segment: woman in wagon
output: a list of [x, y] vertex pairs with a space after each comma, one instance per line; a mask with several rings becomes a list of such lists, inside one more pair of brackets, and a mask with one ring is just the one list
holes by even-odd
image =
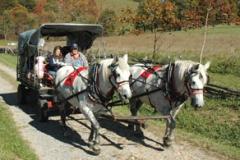
[[88, 67], [88, 63], [86, 58], [84, 54], [79, 51], [78, 50], [78, 46], [75, 42], [74, 45], [73, 43], [70, 49], [70, 53], [69, 53], [65, 56], [64, 61], [67, 65], [70, 65], [74, 67], [75, 69], [81, 67], [79, 66]]
[[59, 68], [65, 65], [65, 63], [63, 61], [61, 50], [61, 46], [56, 46], [55, 48], [54, 46], [53, 55], [50, 56], [48, 66], [48, 71], [50, 75], [54, 78], [56, 77], [56, 73]]

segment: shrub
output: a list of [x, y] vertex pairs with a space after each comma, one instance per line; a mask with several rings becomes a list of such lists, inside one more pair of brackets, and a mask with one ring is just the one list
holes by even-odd
[[99, 20], [98, 20], [100, 24], [102, 24], [105, 30], [104, 33], [106, 35], [110, 35], [114, 33], [116, 28], [116, 14], [114, 10], [109, 9], [105, 9], [101, 14]]

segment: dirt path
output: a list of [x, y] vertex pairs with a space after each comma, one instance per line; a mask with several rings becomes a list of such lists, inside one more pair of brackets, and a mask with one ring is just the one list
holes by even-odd
[[[101, 147], [102, 151], [100, 155], [96, 156], [92, 155], [87, 145], [87, 140], [89, 133], [89, 123], [85, 120], [69, 120], [68, 125], [73, 129], [70, 137], [63, 137], [63, 131], [59, 123], [59, 116], [51, 117], [49, 123], [39, 123], [36, 119], [34, 106], [26, 106], [19, 108], [16, 104], [16, 85], [12, 84], [1, 76], [0, 79], [0, 99], [8, 104], [9, 108], [13, 115], [13, 117], [24, 139], [28, 141], [31, 147], [34, 149], [40, 160], [90, 160], [94, 159], [109, 160], [164, 160], [212, 160], [223, 159], [208, 151], [207, 152], [203, 149], [193, 146], [186, 142], [178, 142], [171, 147], [166, 149], [161, 146], [162, 140], [161, 141], [162, 134], [158, 137], [149, 132], [145, 131], [145, 139], [142, 141], [134, 137], [132, 133], [128, 130], [124, 124], [103, 120], [100, 125], [104, 128], [101, 132]], [[15, 70], [10, 69], [0, 63], [0, 69], [4, 71], [14, 78], [15, 76]], [[76, 115], [75, 118], [81, 118], [81, 115]]]

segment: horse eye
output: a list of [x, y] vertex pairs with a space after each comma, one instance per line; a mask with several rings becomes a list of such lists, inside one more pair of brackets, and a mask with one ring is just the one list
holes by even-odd
[[118, 77], [120, 77], [120, 74], [118, 73], [115, 75]]
[[203, 78], [202, 74], [199, 74], [199, 78], [202, 79], [203, 79]]
[[192, 81], [191, 84], [194, 85], [197, 83], [194, 81]]

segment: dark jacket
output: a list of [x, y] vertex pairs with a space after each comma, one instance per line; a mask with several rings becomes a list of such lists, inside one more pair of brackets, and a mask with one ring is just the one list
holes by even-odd
[[52, 71], [56, 72], [61, 66], [59, 62], [57, 62], [57, 60], [53, 57], [55, 56], [50, 56], [48, 66], [48, 70], [51, 71]]

